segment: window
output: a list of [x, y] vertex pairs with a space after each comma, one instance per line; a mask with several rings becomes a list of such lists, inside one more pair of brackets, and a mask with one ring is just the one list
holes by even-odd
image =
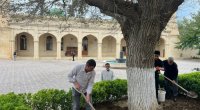
[[64, 49], [64, 38], [62, 36], [61, 43], [61, 51], [65, 50]]
[[53, 40], [52, 36], [48, 36], [46, 39], [46, 50], [53, 50]]
[[20, 50], [27, 50], [27, 37], [25, 35], [21, 35], [20, 38]]

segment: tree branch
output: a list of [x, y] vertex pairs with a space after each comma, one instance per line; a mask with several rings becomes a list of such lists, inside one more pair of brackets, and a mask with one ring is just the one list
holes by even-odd
[[171, 17], [177, 10], [179, 5], [180, 5], [185, 1], [183, 0], [162, 0], [163, 5], [161, 6], [160, 15], [160, 21], [161, 21], [160, 25], [161, 23], [160, 27], [160, 31], [162, 31], [166, 26]]
[[85, 0], [85, 1], [88, 5], [97, 7], [101, 10], [103, 11], [101, 12], [107, 12], [116, 14], [121, 15], [127, 17], [133, 18], [134, 19], [139, 18], [138, 15], [139, 15], [138, 12], [139, 12], [138, 9], [138, 5], [133, 3], [133, 2], [126, 1], [122, 0]]

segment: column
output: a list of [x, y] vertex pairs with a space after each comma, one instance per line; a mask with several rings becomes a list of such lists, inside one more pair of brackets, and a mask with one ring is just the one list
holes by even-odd
[[118, 42], [116, 44], [116, 58], [119, 58], [120, 56], [120, 44], [122, 43]]
[[34, 59], [39, 59], [39, 41], [34, 41]]
[[79, 41], [78, 44], [78, 59], [82, 59], [82, 42]]
[[98, 59], [101, 60], [102, 58], [102, 42], [98, 42]]
[[57, 58], [55, 59], [61, 59], [61, 41], [57, 41]]
[[11, 50], [10, 53], [11, 51], [10, 58], [13, 59], [13, 54], [15, 50], [15, 40], [10, 40], [11, 48]]

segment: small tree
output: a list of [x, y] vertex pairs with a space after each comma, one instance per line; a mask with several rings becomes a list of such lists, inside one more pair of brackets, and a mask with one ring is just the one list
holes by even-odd
[[190, 19], [185, 19], [182, 21], [178, 23], [179, 28], [180, 36], [179, 35], [180, 42], [177, 43], [177, 48], [181, 49], [185, 49], [189, 48], [194, 49], [199, 49], [199, 53], [198, 53], [200, 56], [200, 12], [196, 13], [198, 14], [192, 15], [194, 16]]

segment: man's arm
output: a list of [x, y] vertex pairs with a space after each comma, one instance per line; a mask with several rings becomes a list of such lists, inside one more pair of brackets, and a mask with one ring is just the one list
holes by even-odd
[[77, 74], [77, 67], [78, 66], [74, 67], [68, 75], [68, 79], [70, 83], [75, 83], [76, 81], [75, 77]]
[[94, 73], [91, 74], [93, 74], [89, 81], [86, 91], [87, 92], [86, 99], [87, 102], [90, 102], [90, 94], [91, 96], [93, 86], [96, 73], [94, 70]]
[[94, 81], [96, 73], [95, 71], [91, 74], [93, 74], [88, 83], [88, 85], [86, 90], [87, 94], [91, 94], [93, 85], [94, 83]]
[[73, 69], [68, 75], [69, 82], [73, 83], [75, 87], [75, 88], [79, 90], [80, 89], [80, 85], [76, 80], [76, 76], [80, 70], [82, 68], [79, 66], [74, 67]]

